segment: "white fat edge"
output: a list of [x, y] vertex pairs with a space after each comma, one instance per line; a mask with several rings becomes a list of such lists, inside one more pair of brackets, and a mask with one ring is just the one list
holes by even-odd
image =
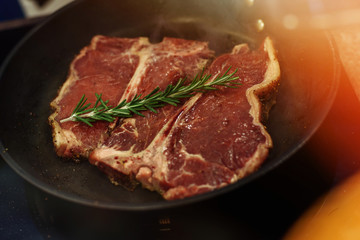
[[199, 61], [197, 63], [197, 68], [200, 69], [204, 69], [207, 64], [209, 61], [209, 59], [199, 59]]
[[241, 169], [236, 170], [236, 172], [238, 179], [240, 179], [246, 176], [250, 173], [254, 172], [261, 164], [265, 159], [268, 154], [266, 143], [262, 144], [258, 144], [256, 151], [254, 153]]
[[[168, 42], [168, 44], [172, 47], [170, 47], [173, 51], [164, 50], [160, 50], [159, 53], [161, 53], [167, 56], [185, 56], [189, 55], [189, 53], [193, 54], [196, 53], [201, 52], [206, 49], [210, 51], [212, 50], [208, 49], [208, 44], [207, 42], [203, 42], [193, 41], [189, 47], [185, 48], [179, 48], [179, 45], [173, 43], [175, 42]], [[154, 44], [154, 46], [160, 45], [165, 42], [164, 41], [163, 39], [163, 42], [157, 43], [159, 44]]]
[[140, 181], [141, 182], [143, 187], [146, 188], [151, 191], [157, 190], [154, 184], [153, 183], [153, 179], [152, 174], [153, 176], [153, 171], [147, 166], [141, 166], [138, 170], [137, 174], [136, 175], [136, 179]]
[[[200, 45], [199, 45], [195, 48], [193, 47], [190, 49], [178, 51], [167, 51], [169, 50], [161, 51], [158, 52], [162, 53], [166, 53], [163, 55], [160, 56], [170, 57], [177, 56], [183, 57], [181, 56], [188, 56], [190, 54], [192, 55], [202, 51], [204, 50], [204, 46]], [[176, 46], [173, 47], [176, 48]]]
[[[51, 119], [51, 123], [53, 127], [53, 141], [56, 148], [57, 149], [59, 149], [62, 145], [66, 145], [66, 149], [70, 149], [74, 147], [80, 147], [84, 144], [80, 141], [71, 129], [79, 124], [80, 123], [78, 123], [69, 130], [70, 129], [65, 129], [61, 128], [59, 123], [58, 122]], [[104, 135], [101, 135], [101, 136], [98, 142], [97, 147], [99, 147], [104, 140]], [[50, 117], [52, 117], [53, 113]]]
[[[129, 50], [124, 52], [120, 54], [119, 53], [119, 57], [121, 57], [125, 56], [129, 57], [130, 64], [131, 62], [132, 64], [132, 56], [139, 56], [139, 57], [143, 54], [144, 50], [144, 49], [148, 48], [145, 46], [151, 46], [151, 44], [148, 39], [147, 37], [139, 37], [137, 42], [134, 43]], [[140, 50], [139, 52], [139, 47], [144, 47]]]
[[191, 184], [186, 187], [187, 188], [195, 187], [198, 188], [207, 188], [212, 190], [215, 189], [224, 187], [228, 185], [228, 183], [223, 182], [218, 185], [203, 184], [201, 185]]
[[231, 54], [236, 54], [240, 52], [242, 48], [248, 48], [248, 45], [245, 43], [241, 43], [243, 44], [239, 44], [233, 47]]
[[228, 183], [222, 183], [218, 185], [213, 185], [205, 184], [201, 185], [191, 184], [187, 186], [182, 186], [184, 185], [177, 186], [168, 190], [168, 191], [164, 193], [164, 198], [167, 199], [167, 198], [172, 196], [174, 192], [176, 194], [178, 190], [186, 189], [190, 189], [194, 187], [197, 189], [206, 188], [204, 189], [209, 189], [209, 191], [214, 191], [212, 190], [218, 189], [224, 187], [228, 185]]
[[72, 131], [60, 128], [60, 125], [58, 124], [59, 123], [55, 121], [52, 123], [54, 126], [54, 136], [53, 134], [54, 139], [53, 140], [55, 145], [57, 149], [61, 147], [61, 145], [66, 145], [67, 150], [68, 149], [73, 147], [74, 146], [81, 146], [82, 144], [82, 142], [80, 142]]
[[257, 148], [255, 152], [245, 164], [244, 167], [237, 171], [238, 178], [240, 179], [257, 169], [266, 157], [268, 153], [268, 149], [272, 147], [272, 140], [264, 125], [260, 121], [260, 116], [261, 104], [256, 94], [256, 91], [266, 88], [271, 87], [274, 83], [278, 81], [280, 77], [280, 67], [276, 57], [275, 50], [272, 43], [271, 38], [267, 37], [264, 42], [264, 51], [268, 53], [267, 69], [265, 73], [263, 82], [260, 83], [253, 86], [246, 91], [246, 96], [249, 103], [251, 107], [249, 113], [253, 118], [253, 124], [259, 127], [266, 140], [263, 144], [258, 144]]
[[75, 135], [72, 131], [67, 130], [63, 130], [63, 134], [65, 138], [68, 142], [73, 143], [70, 145], [76, 146], [80, 146], [81, 144], [82, 143], [78, 140], [77, 139]]
[[264, 76], [264, 80], [260, 83], [253, 86], [246, 91], [246, 96], [249, 103], [251, 107], [249, 112], [253, 119], [253, 124], [260, 127], [262, 133], [265, 135], [266, 139], [264, 146], [269, 148], [272, 147], [272, 142], [271, 138], [269, 134], [266, 130], [264, 125], [260, 122], [260, 118], [261, 104], [256, 94], [256, 92], [262, 89], [272, 87], [270, 86], [280, 78], [280, 67], [276, 57], [274, 48], [271, 40], [268, 36], [264, 42], [264, 51], [268, 53], [268, 57], [269, 59], [267, 63], [267, 69]]
[[130, 95], [136, 93], [137, 89], [137, 87], [141, 81], [141, 77], [143, 76], [147, 69], [146, 63], [151, 57], [153, 48], [150, 44], [148, 38], [143, 37], [139, 39], [140, 46], [143, 45], [150, 45], [150, 47], [146, 47], [142, 48], [139, 52], [138, 48], [139, 46], [138, 44], [134, 44], [127, 54], [132, 55], [137, 55], [139, 58], [139, 62], [137, 67], [124, 92], [124, 93], [119, 102], [119, 103], [126, 99], [128, 99]]

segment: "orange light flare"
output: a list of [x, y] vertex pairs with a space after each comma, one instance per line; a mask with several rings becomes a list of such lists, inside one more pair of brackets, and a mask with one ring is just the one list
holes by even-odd
[[[338, 57], [342, 65], [342, 70], [339, 89], [336, 99], [328, 116], [317, 133], [314, 138], [315, 146], [314, 151], [318, 156], [319, 162], [325, 170], [330, 171], [329, 166], [336, 165], [335, 170], [336, 178], [340, 181], [354, 173], [360, 169], [360, 47], [360, 3], [358, 3], [359, 8], [337, 12], [333, 12], [330, 14], [337, 16], [339, 26], [334, 24], [334, 18], [328, 25], [329, 29], [327, 30], [333, 38], [337, 52]], [[354, 1], [344, 1], [350, 6], [354, 5]]]
[[[360, 169], [360, 0], [345, 0], [341, 1], [335, 0], [263, 0], [259, 5], [266, 28], [279, 37], [278, 46], [281, 66], [289, 66], [298, 73], [307, 72], [301, 79], [305, 82], [303, 89], [297, 85], [297, 94], [306, 92], [306, 87], [311, 83], [306, 76], [318, 74], [317, 70], [321, 69], [326, 71], [327, 65], [332, 63], [326, 59], [333, 56], [317, 56], [321, 53], [328, 54], [324, 51], [313, 51], [323, 47], [317, 41], [319, 32], [327, 33], [337, 53], [337, 56], [341, 63], [341, 76], [339, 89], [334, 103], [325, 121], [307, 145], [317, 162], [324, 171], [324, 174], [333, 175], [335, 182], [339, 181]], [[321, 81], [323, 87], [329, 87], [329, 82], [326, 75], [316, 76], [316, 81]], [[308, 41], [303, 49], [296, 49], [296, 44], [291, 45], [288, 41]], [[294, 57], [288, 56], [281, 60], [281, 50], [291, 51]], [[314, 107], [309, 107], [310, 111], [314, 109], [318, 103], [314, 102]], [[305, 56], [305, 62], [296, 56]], [[327, 63], [319, 64], [321, 59]], [[287, 73], [282, 71], [285, 78]], [[255, 4], [260, 1], [255, 0]]]
[[360, 238], [360, 186], [360, 172], [358, 172], [337, 186], [330, 192], [321, 198], [304, 214], [284, 236], [283, 240], [301, 240], [305, 239], [310, 240], [317, 240], [321, 239], [332, 240], [345, 239], [350, 240], [354, 239], [355, 240]]
[[264, 12], [262, 14], [270, 17], [272, 21], [278, 22], [284, 28], [289, 30], [306, 29], [304, 28], [323, 30], [338, 28], [355, 24], [360, 24], [360, 2], [357, 0], [294, 0], [290, 1], [286, 0], [264, 0], [260, 1], [252, 0], [252, 4], [261, 9]]
[[332, 29], [331, 32], [337, 45], [339, 56], [343, 64], [343, 71], [339, 91], [332, 108], [324, 123], [311, 141], [312, 154], [316, 155], [317, 162], [323, 169], [329, 173], [334, 171], [336, 183], [335, 187], [315, 202], [295, 223], [289, 230], [284, 239], [288, 240], [307, 239], [326, 239], [330, 240], [335, 239], [360, 239], [360, 233], [360, 126], [360, 51], [358, 48], [360, 45], [360, 26], [355, 25], [340, 29]]
[[360, 103], [354, 91], [353, 87], [350, 83], [347, 77], [343, 70], [341, 75], [340, 84], [335, 100], [331, 109], [324, 122], [309, 142], [308, 147], [317, 162], [315, 163], [320, 165], [320, 169], [324, 170], [325, 174], [333, 175], [335, 183], [342, 180], [360, 169]]
[[[323, 171], [319, 175], [324, 174], [333, 179], [334, 187], [314, 203], [294, 224], [284, 238], [288, 240], [301, 239], [360, 239], [360, 102], [360, 0], [349, 0], [339, 1], [333, 0], [273, 1], [286, 4], [286, 6], [278, 4], [279, 9], [273, 6], [277, 12], [276, 20], [288, 33], [307, 30], [322, 31], [327, 32], [332, 40], [336, 49], [337, 56], [341, 64], [340, 84], [335, 100], [324, 122], [307, 144], [306, 149], [311, 155], [315, 165]], [[319, 79], [326, 86], [326, 79]], [[295, 5], [300, 6], [297, 11]]]

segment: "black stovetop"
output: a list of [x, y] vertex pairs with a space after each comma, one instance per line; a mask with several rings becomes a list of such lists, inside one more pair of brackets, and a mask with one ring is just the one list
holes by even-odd
[[[360, 119], [360, 114], [354, 114], [352, 118], [346, 117], [349, 112], [359, 113], [359, 103], [345, 75], [343, 73], [338, 94], [332, 109], [320, 128], [305, 146], [281, 166], [266, 175], [242, 188], [229, 194], [203, 202], [179, 208], [159, 211], [141, 212], [131, 212], [113, 211], [83, 206], [57, 198], [34, 187], [18, 176], [0, 157], [0, 239], [109, 239], [113, 238], [124, 239], [184, 239], [277, 239], [282, 237], [298, 217], [320, 196], [359, 167], [357, 163], [350, 160], [358, 158], [360, 154], [347, 148], [351, 147], [339, 142], [348, 135], [353, 138], [360, 135], [360, 128], [356, 126]], [[15, 45], [35, 24], [28, 24], [5, 30], [0, 31], [0, 65], [4, 60], [6, 56]], [[344, 157], [350, 159], [346, 165], [340, 162]], [[340, 113], [346, 116], [341, 120], [335, 117]], [[332, 147], [340, 144], [341, 148]]]

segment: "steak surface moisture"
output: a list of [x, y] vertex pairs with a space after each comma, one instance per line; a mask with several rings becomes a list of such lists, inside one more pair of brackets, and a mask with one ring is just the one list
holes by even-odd
[[147, 94], [158, 86], [162, 88], [169, 84], [177, 81], [180, 77], [191, 76], [202, 70], [213, 56], [213, 52], [208, 49], [207, 43], [170, 38], [165, 38], [161, 43], [151, 44], [147, 38], [118, 38], [102, 36], [95, 36], [92, 40], [90, 45], [82, 49], [79, 55], [75, 57], [71, 65], [68, 78], [61, 88], [57, 97], [51, 103], [51, 107], [56, 111], [48, 118], [53, 128], [53, 139], [56, 151], [59, 156], [71, 158], [88, 157], [91, 151], [105, 141], [109, 135], [109, 123], [99, 121], [94, 123], [94, 128], [79, 122], [68, 122], [60, 123], [60, 120], [70, 116], [77, 103], [84, 93], [91, 104], [96, 101], [95, 93], [102, 93], [102, 98], [109, 101], [109, 105], [115, 106], [124, 99], [130, 99], [137, 93]]
[[[146, 95], [158, 86], [163, 90], [168, 84], [176, 82], [181, 76], [191, 78], [205, 67], [205, 73], [213, 75], [210, 81], [223, 73], [231, 66], [232, 71], [237, 69], [236, 75], [240, 84], [236, 89], [220, 87], [215, 91], [197, 94], [176, 107], [168, 105], [158, 110], [158, 114], [148, 111], [144, 112], [145, 117], [137, 116], [120, 120], [114, 128], [108, 129], [108, 124], [100, 122], [93, 129], [82, 123], [68, 123], [77, 127], [86, 129], [80, 133], [98, 140], [82, 153], [73, 151], [69, 154], [89, 156], [89, 161], [107, 174], [113, 182], [122, 182], [125, 176], [128, 181], [137, 180], [146, 188], [157, 191], [166, 199], [170, 200], [187, 197], [210, 191], [233, 183], [256, 170], [265, 160], [272, 145], [271, 138], [262, 123], [269, 109], [275, 102], [276, 87], [279, 83], [280, 71], [271, 39], [267, 38], [258, 50], [252, 52], [246, 44], [235, 45], [231, 53], [221, 55], [209, 64], [213, 56], [213, 52], [207, 48], [207, 43], [186, 40], [166, 38], [161, 43], [151, 44], [144, 38], [128, 40], [131, 46], [116, 57], [126, 56], [126, 65], [121, 65], [121, 69], [126, 68], [130, 78], [120, 77], [118, 90], [107, 94], [102, 98], [117, 101], [124, 99], [129, 99], [136, 94]], [[72, 63], [72, 72], [80, 58], [89, 53], [85, 50]], [[57, 148], [59, 155], [67, 152], [62, 150], [72, 148], [66, 145]], [[67, 98], [60, 90], [60, 102]], [[103, 91], [93, 88], [91, 94]], [[83, 91], [74, 98], [78, 100], [84, 92]], [[56, 123], [60, 118], [59, 114], [55, 118]], [[94, 135], [91, 131], [101, 131]], [[121, 72], [117, 67], [113, 71]], [[73, 94], [71, 87], [68, 91]], [[60, 129], [67, 129], [65, 125]], [[106, 85], [110, 81], [104, 81]]]

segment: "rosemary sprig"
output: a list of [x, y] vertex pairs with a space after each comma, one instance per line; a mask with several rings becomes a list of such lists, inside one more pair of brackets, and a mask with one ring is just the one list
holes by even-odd
[[124, 100], [115, 107], [108, 105], [108, 101], [102, 101], [102, 95], [95, 93], [97, 99], [92, 108], [90, 103], [86, 103], [87, 99], [84, 94], [73, 111], [71, 116], [60, 121], [61, 123], [71, 121], [77, 121], [82, 122], [90, 126], [94, 126], [90, 123], [101, 120], [111, 122], [113, 122], [117, 117], [124, 118], [132, 117], [134, 113], [141, 116], [144, 116], [141, 111], [149, 110], [155, 113], [157, 113], [156, 109], [164, 106], [168, 104], [175, 106], [179, 103], [181, 98], [189, 98], [198, 92], [204, 92], [218, 89], [214, 86], [222, 86], [232, 88], [236, 88], [240, 83], [234, 81], [238, 79], [238, 77], [233, 75], [235, 74], [237, 70], [229, 74], [231, 67], [229, 67], [227, 71], [221, 76], [217, 76], [214, 80], [210, 81], [211, 76], [203, 73], [197, 75], [189, 84], [185, 85], [186, 78], [181, 78], [175, 85], [169, 84], [164, 91], [160, 91], [159, 87], [155, 88], [151, 93], [142, 98], [141, 94], [135, 95], [131, 101]]

